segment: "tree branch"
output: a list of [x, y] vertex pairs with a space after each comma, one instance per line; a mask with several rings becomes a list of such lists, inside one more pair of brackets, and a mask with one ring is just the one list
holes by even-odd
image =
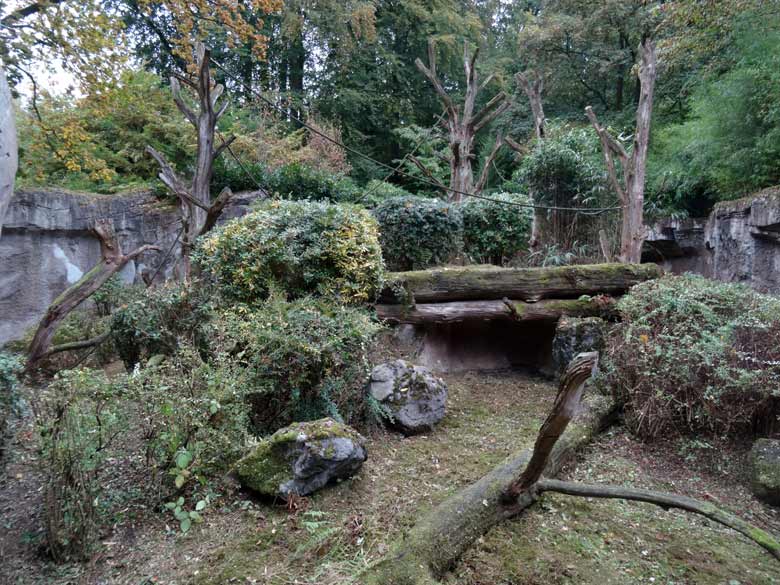
[[505, 92], [501, 91], [489, 101], [479, 113], [472, 117], [469, 122], [475, 134], [482, 128], [506, 110], [510, 105]]
[[654, 504], [666, 510], [673, 508], [679, 509], [698, 514], [740, 533], [766, 550], [774, 557], [780, 561], [780, 542], [773, 536], [767, 532], [707, 502], [702, 502], [689, 497], [642, 489], [574, 483], [550, 479], [542, 479], [536, 485], [537, 492], [555, 492], [573, 496], [618, 499], [644, 502]]
[[109, 331], [89, 339], [66, 343], [55, 346], [50, 349], [40, 356], [40, 360], [46, 359], [58, 353], [83, 349], [96, 346], [102, 343], [111, 336], [111, 332]]
[[448, 188], [437, 178], [433, 175], [431, 171], [418, 159], [414, 156], [409, 155], [409, 160], [430, 180], [436, 183], [438, 187], [442, 189], [446, 192], [448, 192]]
[[181, 86], [179, 80], [176, 76], [170, 76], [170, 85], [174, 101], [178, 108], [190, 123], [197, 128], [197, 117], [193, 110], [188, 107], [182, 97], [181, 92]]
[[480, 194], [487, 182], [490, 167], [498, 152], [505, 142], [503, 135], [499, 132], [496, 137], [496, 139], [493, 147], [483, 163], [479, 178], [474, 188], [474, 193]]
[[418, 69], [430, 82], [433, 85], [434, 89], [444, 103], [449, 117], [453, 121], [457, 118], [457, 114], [453, 102], [441, 83], [436, 72], [436, 64], [435, 41], [430, 39], [428, 45], [428, 53], [429, 65], [427, 68], [419, 58], [415, 59], [415, 64]]
[[233, 192], [226, 186], [220, 193], [213, 203], [207, 213], [206, 219], [203, 226], [200, 231], [199, 235], [203, 235], [209, 231], [215, 226], [225, 207], [229, 202], [233, 195]]
[[598, 352], [593, 352], [578, 354], [569, 364], [561, 380], [558, 393], [553, 406], [547, 418], [540, 429], [534, 447], [531, 459], [521, 475], [512, 484], [506, 492], [507, 501], [514, 502], [525, 492], [539, 481], [547, 465], [556, 443], [567, 427], [581, 401], [585, 383], [595, 372], [598, 362]]
[[596, 116], [591, 106], [585, 108], [586, 114], [598, 135], [602, 145], [602, 150], [610, 181], [619, 199], [625, 206], [626, 202], [626, 191], [621, 185], [617, 175], [616, 169], [613, 158], [613, 153], [618, 154], [623, 164], [627, 164], [627, 155], [622, 146], [614, 140], [604, 127], [600, 125]]

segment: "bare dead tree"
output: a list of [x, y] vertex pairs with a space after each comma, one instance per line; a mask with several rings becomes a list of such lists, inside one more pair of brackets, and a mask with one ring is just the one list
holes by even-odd
[[112, 276], [121, 270], [127, 263], [146, 252], [161, 250], [158, 246], [144, 245], [127, 254], [123, 254], [113, 226], [113, 221], [109, 219], [97, 219], [92, 232], [99, 238], [101, 247], [101, 260], [77, 282], [71, 286], [52, 302], [44, 316], [39, 323], [29, 347], [26, 371], [31, 371], [45, 358], [58, 352], [89, 347], [102, 341], [105, 337], [99, 336], [91, 340], [50, 348], [52, 339], [58, 327], [67, 315], [97, 291]]
[[562, 378], [552, 410], [541, 427], [532, 451], [526, 450], [495, 468], [478, 481], [458, 491], [429, 512], [420, 517], [414, 527], [392, 547], [388, 555], [361, 575], [360, 582], [366, 585], [433, 585], [450, 569], [471, 544], [500, 522], [515, 517], [534, 504], [542, 492], [554, 492], [583, 497], [618, 498], [652, 503], [665, 509], [676, 508], [699, 514], [741, 533], [780, 560], [780, 542], [772, 535], [708, 503], [687, 497], [640, 489], [572, 483], [545, 478], [557, 474], [574, 451], [586, 444], [614, 415], [616, 405], [603, 397], [583, 401], [584, 386], [597, 366], [598, 353], [581, 353], [572, 360]]
[[[436, 50], [434, 41], [430, 39], [428, 47], [428, 63], [427, 67], [418, 57], [415, 63], [420, 72], [428, 79], [445, 107], [450, 153], [449, 159], [450, 173], [449, 196], [451, 200], [458, 202], [463, 198], [462, 193], [478, 193], [484, 188], [488, 171], [500, 147], [503, 143], [503, 139], [497, 139], [496, 145], [484, 160], [479, 180], [475, 183], [473, 170], [474, 150], [475, 135], [510, 106], [507, 94], [502, 91], [497, 94], [481, 109], [475, 112], [478, 93], [487, 86], [493, 78], [492, 74], [479, 85], [475, 65], [480, 50], [476, 49], [470, 55], [468, 45], [464, 44], [464, 56], [463, 60], [466, 82], [465, 98], [462, 105], [456, 105], [439, 78], [436, 69]], [[427, 177], [430, 174], [423, 170]]]
[[[534, 128], [536, 137], [538, 141], [542, 141], [545, 137], [545, 118], [542, 101], [542, 95], [544, 87], [544, 78], [538, 71], [532, 70], [519, 73], [515, 76], [517, 82], [523, 89], [530, 103], [534, 120]], [[540, 231], [544, 221], [545, 211], [534, 207], [533, 214], [529, 247], [533, 250], [538, 248], [541, 243]]]
[[[651, 39], [645, 38], [639, 46], [640, 61], [638, 74], [640, 85], [640, 93], [636, 116], [636, 125], [631, 153], [601, 125], [591, 107], [586, 107], [586, 113], [599, 137], [610, 181], [623, 207], [622, 216], [620, 252], [619, 257], [620, 262], [633, 263], [640, 263], [642, 246], [648, 232], [643, 219], [644, 193], [647, 155], [653, 104], [654, 87], [657, 74], [657, 64], [655, 44]], [[622, 180], [618, 177], [615, 159], [619, 162], [622, 173]]]
[[13, 103], [3, 67], [0, 61], [0, 236], [2, 232], [3, 219], [14, 189], [14, 182], [18, 164], [18, 152]]
[[534, 70], [529, 70], [525, 72], [517, 73], [515, 77], [518, 83], [523, 89], [530, 103], [534, 119], [534, 128], [537, 139], [542, 140], [545, 136], [545, 118], [542, 101], [542, 95], [544, 87], [544, 80], [542, 75], [538, 72]]
[[[232, 135], [215, 148], [215, 135], [217, 123], [230, 103], [226, 100], [217, 105], [224, 89], [221, 84], [213, 85], [210, 70], [210, 53], [201, 42], [197, 44], [196, 51], [197, 74], [194, 80], [181, 76], [171, 76], [170, 83], [176, 105], [185, 117], [197, 130], [197, 160], [193, 176], [189, 182], [180, 177], [163, 155], [150, 146], [145, 149], [157, 162], [160, 167], [159, 177], [169, 190], [179, 199], [183, 229], [181, 240], [181, 251], [185, 278], [189, 278], [191, 271], [189, 257], [196, 238], [212, 229], [232, 196], [230, 189], [226, 188], [212, 202], [210, 185], [213, 173], [214, 160], [236, 139]], [[181, 82], [190, 87], [197, 99], [197, 112], [189, 106], [182, 95]]]

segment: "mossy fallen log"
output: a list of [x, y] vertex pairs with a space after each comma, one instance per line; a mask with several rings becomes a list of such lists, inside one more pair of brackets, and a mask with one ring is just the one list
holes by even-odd
[[[468, 487], [458, 491], [420, 518], [404, 538], [396, 543], [383, 560], [369, 568], [360, 578], [362, 585], [432, 585], [455, 564], [465, 551], [478, 539], [499, 523], [520, 513], [535, 501], [535, 494], [530, 491], [509, 506], [506, 502], [506, 493], [531, 461], [532, 449], [525, 449]], [[583, 400], [580, 409], [553, 448], [544, 471], [547, 477], [557, 474], [565, 463], [576, 451], [589, 443], [614, 417], [617, 410], [614, 402], [603, 396], [591, 396]]]
[[454, 323], [466, 321], [493, 320], [526, 322], [543, 321], [556, 322], [561, 316], [610, 318], [614, 316], [614, 298], [606, 296], [600, 296], [580, 299], [550, 299], [532, 303], [516, 300], [468, 301], [459, 301], [440, 303], [416, 304], [411, 307], [394, 304], [381, 304], [376, 306], [377, 316], [392, 323], [417, 324], [435, 324]]
[[515, 299], [530, 302], [553, 298], [564, 299], [575, 299], [585, 295], [596, 295], [601, 294], [620, 295], [638, 283], [660, 277], [663, 271], [657, 264], [633, 264], [611, 263], [603, 264], [540, 268], [504, 268], [492, 266], [476, 266], [452, 267], [406, 272], [390, 273], [379, 300], [380, 304], [403, 304], [409, 306], [419, 303], [436, 303], [456, 301]]

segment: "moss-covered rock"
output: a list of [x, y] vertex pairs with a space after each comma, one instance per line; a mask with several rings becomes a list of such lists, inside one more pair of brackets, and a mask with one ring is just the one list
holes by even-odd
[[315, 421], [295, 423], [279, 430], [269, 437], [262, 440], [252, 451], [237, 462], [234, 469], [242, 485], [264, 495], [287, 498], [291, 494], [305, 496], [323, 487], [331, 481], [350, 477], [358, 471], [367, 457], [365, 439], [355, 430], [330, 418], [325, 418]]
[[750, 452], [751, 474], [751, 486], [754, 494], [760, 499], [774, 506], [780, 506], [780, 440], [758, 439], [754, 444]]

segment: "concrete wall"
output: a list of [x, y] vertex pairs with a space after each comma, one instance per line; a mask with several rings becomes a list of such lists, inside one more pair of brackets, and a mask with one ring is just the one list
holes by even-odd
[[[23, 336], [26, 330], [36, 324], [54, 298], [76, 281], [98, 261], [100, 250], [99, 241], [90, 231], [95, 218], [112, 218], [123, 251], [128, 252], [143, 244], [156, 244], [164, 249], [161, 253], [148, 253], [125, 266], [120, 276], [128, 283], [140, 282], [156, 274], [158, 279], [171, 277], [175, 250], [163, 267], [159, 266], [176, 240], [179, 229], [177, 210], [171, 205], [164, 204], [148, 193], [117, 195], [98, 195], [52, 190], [16, 192], [7, 211], [0, 241], [0, 345]], [[225, 219], [242, 215], [259, 193], [238, 194], [232, 205], [225, 210]]]
[[669, 219], [659, 222], [652, 227], [643, 252], [643, 261], [657, 261], [666, 269], [674, 273], [694, 272], [720, 281], [745, 283], [762, 292], [780, 293], [780, 188], [772, 188], [739, 200], [719, 203], [707, 218], [677, 220]]

